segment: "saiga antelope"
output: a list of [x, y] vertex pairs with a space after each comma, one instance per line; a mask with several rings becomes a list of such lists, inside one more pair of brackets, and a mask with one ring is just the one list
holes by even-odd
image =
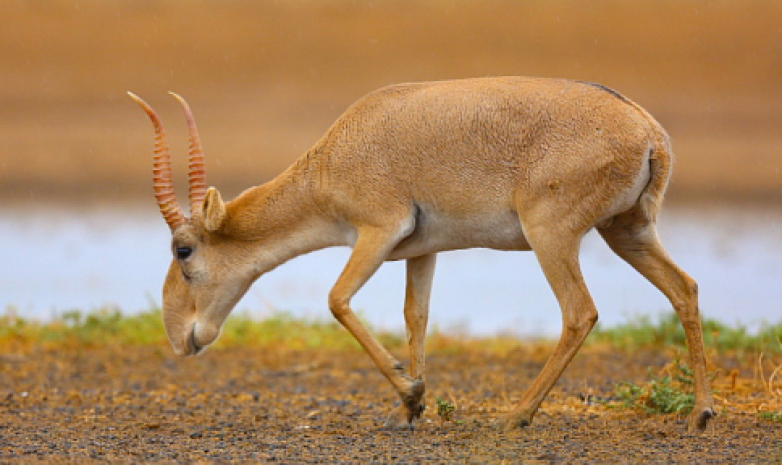
[[[155, 127], [154, 188], [157, 204], [172, 233], [173, 258], [163, 287], [163, 316], [168, 337], [177, 355], [195, 355], [215, 340], [232, 308], [257, 278], [293, 257], [330, 246], [352, 246], [352, 254], [329, 294], [328, 303], [333, 315], [355, 337], [403, 401], [385, 422], [391, 428], [411, 427], [424, 409], [424, 340], [436, 252], [477, 247], [534, 252], [562, 310], [563, 330], [552, 355], [516, 407], [497, 421], [504, 428], [529, 425], [541, 402], [566, 368], [597, 320], [597, 311], [583, 280], [578, 255], [583, 235], [596, 228], [611, 248], [667, 296], [680, 317], [685, 330], [695, 382], [695, 405], [688, 422], [691, 429], [703, 430], [714, 413], [699, 318], [696, 283], [671, 261], [658, 239], [655, 224], [671, 170], [672, 154], [667, 134], [644, 109], [616, 92], [598, 84], [552, 79], [505, 77], [394, 85], [370, 93], [351, 106], [309, 151], [273, 181], [249, 189], [225, 204], [216, 188], [207, 188], [204, 160], [195, 121], [186, 101], [174, 94], [184, 108], [189, 128], [189, 185], [190, 217], [186, 217], [174, 196], [168, 143], [160, 118], [146, 102], [131, 94], [147, 113]], [[411, 361], [410, 374], [367, 330], [350, 307], [351, 299], [385, 260], [407, 260], [406, 295], [404, 309]]]

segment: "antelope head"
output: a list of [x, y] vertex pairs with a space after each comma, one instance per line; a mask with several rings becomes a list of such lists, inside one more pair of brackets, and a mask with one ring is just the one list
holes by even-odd
[[223, 323], [234, 306], [257, 277], [248, 254], [239, 249], [244, 245], [232, 240], [224, 229], [228, 220], [227, 209], [218, 191], [212, 187], [207, 189], [205, 163], [200, 139], [193, 115], [186, 101], [178, 95], [171, 93], [183, 106], [189, 130], [189, 191], [190, 217], [186, 216], [176, 199], [173, 185], [170, 150], [161, 120], [156, 112], [143, 100], [129, 92], [130, 96], [142, 107], [152, 121], [155, 132], [155, 144], [153, 162], [153, 180], [154, 194], [161, 213], [172, 233], [172, 259], [163, 288], [163, 316], [166, 332], [175, 352], [179, 355], [195, 355], [217, 338]]

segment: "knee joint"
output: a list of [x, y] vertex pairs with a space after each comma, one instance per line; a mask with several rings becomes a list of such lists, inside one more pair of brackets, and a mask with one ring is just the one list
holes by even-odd
[[698, 308], [698, 283], [688, 276], [684, 284], [684, 292], [677, 300], [673, 301], [675, 309], [681, 316], [688, 316], [697, 317], [699, 313]]
[[592, 310], [579, 315], [570, 322], [566, 324], [566, 330], [575, 334], [588, 333], [594, 326], [598, 319], [598, 314], [596, 310]]
[[329, 296], [328, 304], [333, 316], [339, 320], [349, 311], [349, 300], [341, 295], [337, 295], [332, 293]]

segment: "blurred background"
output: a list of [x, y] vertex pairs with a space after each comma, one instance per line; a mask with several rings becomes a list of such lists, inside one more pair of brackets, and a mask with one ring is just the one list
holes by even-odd
[[[167, 228], [158, 215], [151, 193], [152, 131], [148, 119], [124, 93], [131, 89], [159, 111], [171, 136], [180, 195], [184, 197], [186, 136], [181, 110], [166, 91], [173, 90], [187, 98], [196, 113], [207, 156], [210, 183], [219, 187], [226, 198], [272, 178], [315, 142], [350, 103], [371, 90], [391, 83], [500, 75], [533, 75], [595, 81], [616, 89], [647, 108], [672, 134], [677, 159], [661, 227], [663, 239], [678, 262], [700, 281], [704, 315], [748, 325], [782, 319], [782, 2], [769, 0], [715, 1], [662, 0], [656, 2], [545, 0], [256, 1], [226, 0], [0, 0], [0, 306], [26, 316], [45, 317], [73, 308], [85, 310], [114, 304], [131, 313], [159, 303], [159, 291], [170, 255]], [[435, 281], [433, 321], [443, 326], [459, 325], [471, 332], [515, 331], [546, 334], [559, 332], [559, 312], [532, 255], [476, 251], [445, 254]], [[327, 317], [326, 296], [348, 253], [328, 250], [286, 265], [255, 286], [239, 307], [258, 314], [277, 308]], [[585, 274], [607, 325], [635, 315], [659, 312], [669, 307], [662, 297], [594, 237], [587, 237], [584, 253]], [[376, 325], [401, 328], [402, 268], [392, 264], [359, 295], [358, 305]]]

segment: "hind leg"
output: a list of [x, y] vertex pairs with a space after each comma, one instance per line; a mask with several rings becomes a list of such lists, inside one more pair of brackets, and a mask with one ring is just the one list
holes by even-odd
[[706, 359], [698, 306], [697, 283], [671, 260], [658, 239], [655, 225], [644, 216], [636, 212], [630, 212], [616, 218], [612, 225], [599, 231], [613, 251], [631, 265], [662, 292], [669, 300], [679, 316], [685, 332], [689, 351], [690, 363], [693, 371], [695, 383], [695, 405], [688, 421], [689, 430], [703, 430], [714, 415], [714, 405], [709, 382], [706, 371]]

